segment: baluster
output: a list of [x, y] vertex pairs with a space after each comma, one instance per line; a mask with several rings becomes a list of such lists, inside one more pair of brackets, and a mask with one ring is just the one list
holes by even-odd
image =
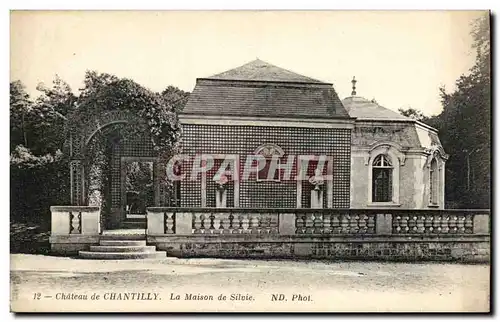
[[341, 232], [341, 228], [340, 224], [339, 215], [335, 214], [331, 216], [331, 225], [333, 233], [338, 234], [342, 233]]
[[277, 213], [273, 214], [272, 213], [270, 217], [271, 221], [271, 229], [270, 233], [273, 234], [278, 234], [279, 232], [279, 214]]
[[434, 216], [433, 224], [434, 232], [435, 233], [440, 233], [441, 231], [441, 217], [439, 216]]
[[442, 217], [441, 224], [441, 232], [445, 234], [447, 234], [449, 231], [449, 223], [450, 217], [449, 215], [445, 215]]
[[255, 219], [255, 214], [249, 213], [247, 214], [248, 218], [248, 232], [249, 234], [253, 234], [254, 228], [253, 230]]
[[241, 225], [242, 229], [242, 233], [249, 233], [249, 214], [242, 214], [241, 217], [242, 217], [241, 221], [242, 223]]
[[195, 213], [193, 214], [194, 218], [194, 223], [193, 221], [194, 227], [194, 232], [195, 234], [199, 234], [203, 233], [203, 214], [201, 213]]
[[375, 215], [368, 215], [367, 224], [367, 233], [374, 234], [375, 232]]
[[358, 215], [357, 215], [352, 216], [351, 214], [350, 218], [351, 217], [349, 221], [349, 232], [350, 234], [354, 234], [358, 233], [359, 229], [358, 223], [359, 217]]
[[219, 225], [220, 232], [221, 234], [225, 234], [229, 233], [229, 228], [228, 230], [229, 224], [229, 214], [227, 213], [220, 213], [220, 227]]
[[305, 233], [308, 234], [312, 234], [314, 231], [314, 226], [313, 228], [315, 218], [314, 214], [307, 213], [306, 215], [305, 226]]
[[421, 217], [417, 217], [416, 224], [416, 228], [417, 233], [422, 234], [425, 232], [425, 226], [424, 221], [425, 223], [425, 217], [423, 216], [419, 216]]
[[[298, 213], [300, 214], [295, 214], [295, 218], [296, 234], [303, 234], [304, 232], [305, 220], [304, 216], [305, 217], [303, 213]], [[259, 226], [260, 228], [260, 224], [259, 222]]]
[[313, 233], [317, 234], [321, 234], [322, 233], [323, 223], [323, 215], [319, 213], [315, 213], [314, 215], [313, 224]]
[[424, 224], [425, 232], [428, 233], [432, 233], [433, 231], [433, 220], [434, 220], [433, 216], [427, 215], [425, 217]]
[[401, 232], [404, 233], [408, 233], [409, 231], [408, 220], [409, 222], [409, 216], [402, 216], [401, 219]]
[[214, 217], [213, 220], [213, 226], [212, 233], [215, 234], [221, 234], [224, 228], [223, 218], [224, 214], [222, 213], [213, 213], [212, 216]]
[[397, 215], [398, 216], [393, 217], [393, 232], [396, 233], [400, 233], [401, 231], [401, 216]]
[[230, 234], [234, 233], [235, 219], [233, 214], [231, 213], [230, 212], [229, 219], [229, 224], [227, 228]]
[[344, 215], [341, 215], [341, 219], [340, 223], [341, 231], [342, 234], [345, 234], [349, 233], [349, 223], [350, 215], [346, 214], [342, 214]]
[[175, 230], [174, 219], [174, 213], [164, 212], [164, 221], [165, 225], [164, 230], [165, 234], [173, 234], [175, 233], [174, 228]]
[[450, 229], [450, 233], [455, 234], [459, 231], [458, 230], [457, 223], [458, 223], [457, 218], [458, 220], [457, 216], [453, 215], [450, 215], [450, 219], [448, 223]]
[[259, 217], [262, 215], [258, 213], [254, 214], [253, 213], [249, 221], [249, 225], [250, 233], [253, 234], [258, 234], [260, 233], [259, 228]]
[[465, 233], [466, 230], [465, 225], [465, 216], [459, 216], [459, 218], [457, 222], [457, 226], [459, 234], [460, 233]]
[[357, 231], [361, 234], [365, 234], [367, 231], [367, 216], [364, 214], [363, 214], [359, 216], [358, 224], [359, 228], [359, 231]]
[[73, 224], [74, 229], [74, 233], [79, 234], [81, 233], [81, 220], [82, 214], [83, 213], [79, 212], [78, 213], [73, 219], [72, 226]]
[[74, 216], [72, 212], [69, 212], [68, 217], [69, 215], [69, 234], [72, 234], [74, 229], [73, 224], [73, 220]]
[[415, 233], [417, 230], [416, 223], [417, 217], [413, 215], [409, 216], [408, 224], [409, 232], [411, 233]]
[[241, 214], [237, 215], [236, 215], [233, 221], [233, 233], [236, 234], [241, 234], [242, 230], [242, 219], [243, 219]]
[[210, 213], [210, 214], [205, 215], [205, 219], [204, 224], [206, 230], [207, 230], [206, 232], [211, 234], [214, 233], [215, 227], [215, 218], [214, 213]]
[[77, 212], [79, 213], [76, 215], [73, 214], [73, 212], [69, 212], [70, 222], [70, 234], [80, 234], [81, 232], [81, 212]]
[[268, 234], [272, 233], [271, 232], [271, 218], [269, 214], [266, 214], [263, 221], [264, 226], [263, 233]]
[[261, 213], [259, 217], [259, 234], [266, 234], [268, 233], [267, 226], [267, 219], [268, 219], [266, 214]]
[[473, 219], [472, 215], [465, 215], [465, 233], [470, 234], [474, 233], [473, 232]]
[[331, 214], [323, 214], [323, 224], [324, 222], [323, 234], [331, 234], [332, 230], [331, 223]]

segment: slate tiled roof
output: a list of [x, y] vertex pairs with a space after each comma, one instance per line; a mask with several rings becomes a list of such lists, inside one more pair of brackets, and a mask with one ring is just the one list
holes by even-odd
[[257, 60], [237, 68], [206, 78], [199, 78], [193, 91], [183, 111], [184, 114], [233, 116], [279, 117], [302, 118], [349, 118], [349, 117], [332, 85], [297, 74], [262, 61]]
[[414, 121], [410, 118], [402, 115], [397, 112], [384, 107], [380, 105], [374, 101], [366, 99], [362, 97], [356, 96], [351, 96], [342, 100], [343, 105], [351, 117], [355, 117], [359, 120], [363, 120], [370, 119], [368, 120], [405, 121]]
[[288, 82], [315, 83], [323, 83], [321, 81], [297, 74], [293, 72], [273, 65], [258, 59], [257, 59], [244, 65], [210, 77], [208, 79], [231, 80], [244, 80], [265, 81]]

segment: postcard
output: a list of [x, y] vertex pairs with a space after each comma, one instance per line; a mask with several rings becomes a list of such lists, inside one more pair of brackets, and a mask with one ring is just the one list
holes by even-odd
[[491, 122], [490, 11], [269, 11], [11, 11], [10, 104], [10, 310], [14, 312], [490, 312]]

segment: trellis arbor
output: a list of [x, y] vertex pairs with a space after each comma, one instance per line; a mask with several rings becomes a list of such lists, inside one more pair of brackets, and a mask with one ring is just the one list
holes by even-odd
[[[176, 149], [179, 129], [176, 116], [158, 94], [150, 92], [127, 80], [118, 80], [81, 99], [80, 105], [70, 117], [67, 129], [66, 151], [70, 157], [70, 178], [71, 186], [70, 195], [71, 206], [94, 206], [99, 208], [100, 222], [99, 230], [131, 226], [136, 227], [145, 227], [145, 206], [175, 206], [174, 184], [161, 174], [170, 156]], [[80, 221], [81, 213], [72, 214], [71, 220]], [[80, 226], [77, 230], [85, 228]]]

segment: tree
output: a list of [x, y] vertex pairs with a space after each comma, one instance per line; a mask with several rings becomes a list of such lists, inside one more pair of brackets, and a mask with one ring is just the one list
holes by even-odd
[[57, 75], [56, 76], [51, 87], [47, 87], [44, 83], [40, 83], [36, 89], [42, 93], [37, 99], [34, 104], [32, 112], [32, 117], [34, 121], [32, 126], [32, 130], [36, 138], [36, 140], [30, 148], [36, 154], [54, 153], [58, 150], [62, 149], [65, 139], [65, 127], [68, 121], [68, 117], [76, 108], [76, 102], [77, 98], [73, 93], [69, 85]]
[[168, 86], [166, 89], [161, 92], [162, 97], [166, 100], [166, 102], [172, 106], [174, 111], [177, 113], [182, 111], [184, 107], [187, 102], [190, 93], [179, 89], [179, 88], [172, 86]]
[[17, 145], [23, 144], [26, 148], [28, 145], [28, 126], [27, 122], [32, 108], [32, 102], [22, 83], [18, 80], [10, 83], [10, 148], [12, 152]]
[[409, 117], [416, 120], [420, 121], [425, 122], [428, 120], [428, 117], [424, 115], [422, 111], [415, 109], [410, 107], [410, 108], [405, 109], [401, 108], [398, 109], [399, 113], [403, 115], [404, 116]]
[[490, 158], [491, 127], [490, 74], [490, 53], [489, 16], [485, 15], [474, 22], [472, 26], [473, 48], [476, 52], [476, 62], [467, 75], [462, 75], [456, 82], [456, 90], [448, 93], [444, 87], [440, 89], [443, 108], [442, 113], [431, 121], [431, 125], [435, 126], [439, 131], [444, 148], [450, 156], [447, 166], [446, 176], [447, 180], [446, 195], [448, 200], [455, 200], [460, 207], [489, 208], [490, 204], [491, 163]]

